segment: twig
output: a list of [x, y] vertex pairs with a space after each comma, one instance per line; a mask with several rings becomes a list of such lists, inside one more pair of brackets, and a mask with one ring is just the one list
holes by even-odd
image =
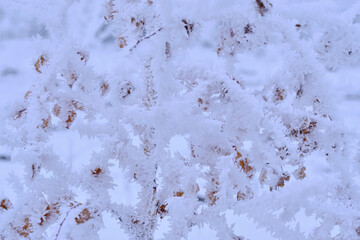
[[129, 50], [130, 52], [134, 50], [132, 49], [135, 49], [143, 40], [148, 39], [157, 34], [157, 32], [159, 32], [163, 29], [161, 26], [160, 28], [156, 30], [156, 31], [149, 35], [138, 40], [136, 44]]
[[65, 217], [60, 224], [58, 231], [56, 235], [55, 240], [57, 240], [60, 233], [62, 227], [69, 214], [72, 209], [74, 209], [79, 206], [79, 204], [74, 207], [69, 209], [67, 212]]

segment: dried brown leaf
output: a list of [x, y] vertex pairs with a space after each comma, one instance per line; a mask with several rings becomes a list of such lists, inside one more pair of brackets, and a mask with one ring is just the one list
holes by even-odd
[[40, 69], [48, 60], [47, 61], [47, 56], [44, 54], [42, 54], [37, 60], [34, 64], [35, 69], [38, 73], [42, 73]]
[[9, 199], [6, 198], [2, 200], [0, 204], [0, 208], [2, 208], [6, 210], [9, 210], [12, 206], [12, 205]]
[[80, 224], [84, 223], [90, 219], [91, 217], [91, 215], [88, 209], [86, 208], [82, 210], [78, 216], [78, 217], [75, 218], [75, 222], [78, 224]]
[[127, 46], [127, 44], [126, 37], [118, 37], [117, 41], [118, 39], [118, 44], [120, 48], [123, 48]]
[[24, 222], [25, 224], [21, 227], [17, 227], [16, 231], [17, 231], [19, 235], [25, 237], [25, 238], [29, 236], [29, 234], [33, 232], [33, 224], [31, 223], [29, 218], [25, 218]]
[[66, 121], [65, 120], [66, 126], [66, 128], [69, 129], [69, 128], [75, 119], [77, 115], [75, 111], [68, 111], [68, 115]]
[[25, 108], [23, 109], [18, 111], [13, 118], [15, 120], [20, 119], [23, 115], [24, 112], [25, 114], [27, 109]]
[[102, 173], [102, 169], [99, 167], [98, 167], [91, 171], [92, 173], [92, 175], [97, 176], [101, 174]]
[[174, 193], [174, 197], [182, 197], [184, 193], [183, 191], [178, 191]]

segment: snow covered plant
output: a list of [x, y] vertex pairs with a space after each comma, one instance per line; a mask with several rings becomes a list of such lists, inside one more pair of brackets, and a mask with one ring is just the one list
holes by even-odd
[[[244, 215], [278, 239], [360, 239], [359, 185], [354, 182], [359, 173], [359, 160], [355, 139], [347, 136], [333, 107], [331, 90], [325, 75], [326, 67], [334, 69], [342, 64], [359, 61], [359, 29], [357, 13], [360, 5], [348, 4], [340, 8], [332, 1], [234, 0], [219, 1], [167, 0], [104, 0], [102, 19], [98, 18], [99, 24], [106, 23], [114, 37], [114, 46], [111, 52], [104, 50], [95, 60], [88, 38], [73, 38], [76, 29], [69, 27], [69, 12], [77, 4], [87, 5], [87, 1], [40, 1], [34, 1], [39, 21], [46, 25], [49, 34], [48, 39], [37, 39], [39, 54], [33, 65], [37, 76], [24, 98], [2, 113], [1, 144], [11, 147], [13, 161], [21, 163], [25, 170], [24, 178], [12, 178], [16, 198], [10, 199], [5, 192], [0, 195], [0, 239], [99, 239], [98, 232], [103, 228], [103, 214], [110, 213], [131, 240], [154, 239], [159, 225], [166, 223], [160, 235], [165, 239], [186, 239], [195, 227], [202, 228], [206, 226], [215, 231], [218, 239], [248, 239], [242, 232], [242, 222], [231, 223], [229, 218]], [[75, 168], [54, 151], [51, 139], [58, 131], [77, 133], [101, 144], [83, 164], [80, 168]], [[135, 184], [139, 185], [136, 204], [126, 204], [115, 201], [111, 194], [124, 195], [129, 193], [112, 191], [119, 184]], [[305, 220], [312, 217], [314, 224], [309, 232], [305, 233], [297, 216], [303, 210]], [[126, 173], [126, 183], [117, 181], [111, 172], [115, 165]], [[95, 70], [104, 62], [110, 62], [117, 67], [104, 71]], [[250, 62], [256, 71], [262, 73], [255, 78], [246, 68]], [[272, 59], [264, 64], [265, 52]]]

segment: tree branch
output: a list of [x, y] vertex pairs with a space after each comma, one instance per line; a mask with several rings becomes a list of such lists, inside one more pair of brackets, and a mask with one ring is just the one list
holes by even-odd
[[130, 52], [134, 50], [132, 49], [135, 49], [143, 40], [148, 39], [155, 35], [163, 29], [161, 26], [160, 28], [156, 30], [156, 31], [149, 35], [142, 38], [138, 40], [136, 44], [129, 50]]

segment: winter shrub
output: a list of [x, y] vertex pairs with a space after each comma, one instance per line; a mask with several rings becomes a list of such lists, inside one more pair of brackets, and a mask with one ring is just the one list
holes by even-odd
[[[281, 1], [253, 0], [235, 1], [109, 0], [103, 2], [102, 19], [90, 15], [97, 11], [79, 11], [93, 1], [38, 1], [32, 6], [34, 16], [47, 27], [49, 38], [33, 40], [40, 54], [33, 62], [37, 77], [23, 99], [2, 113], [1, 143], [12, 148], [12, 160], [24, 165], [25, 175], [20, 179], [13, 178], [17, 199], [9, 199], [5, 192], [0, 197], [0, 235], [2, 239], [99, 239], [97, 232], [103, 227], [103, 214], [109, 212], [131, 239], [152, 239], [160, 221], [167, 221], [169, 226], [163, 239], [186, 239], [192, 228], [206, 225], [215, 230], [218, 239], [247, 239], [234, 231], [234, 226], [227, 223], [226, 211], [231, 210], [234, 215], [245, 215], [279, 239], [360, 239], [359, 185], [354, 182], [359, 170], [355, 139], [348, 136], [335, 109], [325, 69], [335, 69], [344, 64], [353, 64], [359, 60], [358, 3], [341, 7], [331, 1]], [[57, 131], [74, 133], [98, 141], [100, 146], [82, 166], [76, 169], [55, 153], [50, 139]], [[140, 186], [136, 204], [129, 205], [113, 201], [109, 191], [121, 183], [114, 181], [110, 171], [114, 164], [126, 172], [126, 184], [135, 183]], [[112, 46], [95, 44], [99, 39], [96, 31], [80, 35], [80, 27], [69, 20], [81, 19], [82, 13], [85, 17], [84, 23], [102, 25], [113, 33]], [[318, 221], [308, 235], [290, 224], [301, 210]], [[252, 68], [264, 74], [257, 79], [243, 71], [253, 58]], [[104, 48], [103, 59], [92, 59], [92, 47]], [[97, 70], [102, 61], [111, 62], [114, 67], [105, 72]], [[269, 53], [273, 64], [269, 67], [262, 60], [263, 52]], [[79, 200], [78, 190], [86, 193], [86, 199]], [[181, 139], [181, 147], [170, 143], [176, 139]], [[335, 237], [331, 233], [334, 227], [338, 229]], [[128, 192], [114, 192], [122, 196]]]

